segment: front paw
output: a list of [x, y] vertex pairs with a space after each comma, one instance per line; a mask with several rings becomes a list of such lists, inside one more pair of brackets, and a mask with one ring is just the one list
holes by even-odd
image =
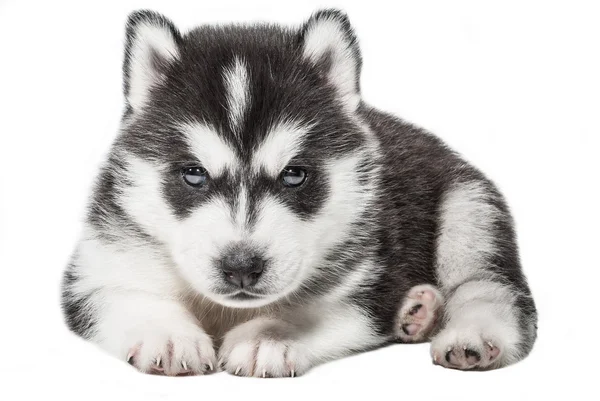
[[160, 374], [171, 376], [193, 375], [202, 374], [208, 371], [213, 371], [216, 365], [216, 357], [211, 338], [199, 327], [192, 322], [181, 322], [174, 324], [167, 325], [147, 323], [130, 331], [127, 336], [126, 345], [127, 353], [124, 357], [128, 363], [145, 373]]
[[224, 369], [229, 373], [242, 376], [267, 377], [294, 377], [305, 372], [309, 369], [309, 361], [303, 348], [293, 337], [294, 331], [292, 326], [279, 320], [263, 318], [257, 318], [238, 326], [225, 335], [223, 344], [219, 351], [220, 362]]

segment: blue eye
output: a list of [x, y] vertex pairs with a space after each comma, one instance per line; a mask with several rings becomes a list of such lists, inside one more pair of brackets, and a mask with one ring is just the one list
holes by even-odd
[[182, 171], [182, 175], [186, 183], [191, 186], [196, 187], [201, 187], [205, 184], [208, 179], [208, 175], [207, 170], [200, 166], [193, 166], [191, 167], [185, 167]]
[[303, 184], [307, 178], [307, 174], [305, 170], [300, 167], [289, 166], [284, 168], [280, 176], [282, 183], [287, 187], [297, 187]]

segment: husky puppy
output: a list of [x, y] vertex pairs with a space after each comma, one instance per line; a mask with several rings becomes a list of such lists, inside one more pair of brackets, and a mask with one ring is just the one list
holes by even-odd
[[501, 194], [487, 178], [431, 134], [362, 102], [359, 85], [361, 59], [356, 37], [346, 16], [338, 10], [324, 10], [315, 13], [300, 29], [269, 25], [201, 26], [183, 35], [167, 18], [150, 11], [133, 12], [127, 23], [124, 71], [125, 110], [120, 131], [96, 182], [80, 242], [64, 275], [62, 305], [70, 329], [144, 372], [171, 375], [200, 374], [221, 368], [236, 375], [267, 377], [296, 376], [323, 362], [394, 342], [431, 341], [431, 357], [436, 364], [457, 369], [492, 369], [514, 363], [529, 354], [536, 336], [536, 309], [520, 265], [511, 216]]

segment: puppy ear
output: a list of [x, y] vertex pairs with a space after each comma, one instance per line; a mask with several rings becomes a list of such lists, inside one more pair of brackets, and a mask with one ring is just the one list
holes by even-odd
[[360, 51], [356, 37], [346, 14], [339, 10], [329, 9], [316, 12], [305, 24], [301, 32], [304, 57], [324, 72], [328, 80], [336, 87], [341, 101], [354, 112], [360, 100], [360, 89], [359, 85], [361, 62]]
[[148, 100], [150, 89], [163, 81], [165, 73], [170, 64], [176, 61], [180, 56], [181, 35], [172, 22], [160, 14], [146, 10], [134, 11], [129, 17], [126, 29], [126, 45], [123, 69], [124, 77], [124, 93], [127, 102], [134, 112], [138, 112]]

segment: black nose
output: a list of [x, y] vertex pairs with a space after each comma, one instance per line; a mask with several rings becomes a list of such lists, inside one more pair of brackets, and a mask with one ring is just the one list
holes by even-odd
[[230, 283], [241, 288], [246, 288], [251, 286], [257, 283], [263, 271], [262, 267], [249, 272], [233, 271], [223, 270], [226, 280]]
[[265, 263], [264, 259], [250, 251], [244, 248], [236, 247], [228, 251], [223, 257], [221, 261], [221, 267], [226, 281], [240, 288], [246, 288], [252, 286], [257, 283], [263, 272]]

